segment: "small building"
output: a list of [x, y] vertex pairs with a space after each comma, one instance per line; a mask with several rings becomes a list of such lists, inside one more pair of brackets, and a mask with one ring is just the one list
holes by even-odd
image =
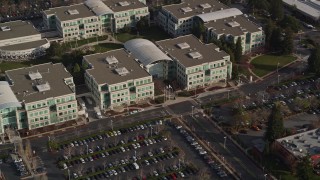
[[236, 43], [239, 37], [241, 38], [243, 54], [250, 52], [258, 48], [264, 47], [265, 43], [265, 37], [264, 32], [261, 26], [259, 26], [245, 17], [241, 11], [235, 8], [229, 8], [231, 9], [226, 9], [213, 12], [205, 14], [198, 15], [199, 20], [203, 23], [206, 30], [206, 40], [209, 41], [213, 39], [219, 40], [222, 36], [225, 36], [225, 39], [230, 42]]
[[182, 88], [187, 90], [196, 88], [200, 86], [204, 86], [214, 84], [220, 82], [226, 83], [227, 79], [231, 78], [232, 70], [232, 64], [230, 60], [230, 56], [225, 52], [220, 50], [216, 45], [212, 44], [205, 44], [193, 35], [188, 35], [175, 38], [155, 42], [160, 49], [164, 52], [174, 61], [175, 67], [175, 78], [179, 84]]
[[22, 107], [20, 103], [17, 99], [10, 87], [8, 82], [4, 81], [0, 81], [0, 134], [4, 133], [6, 128], [18, 128], [20, 124], [17, 120], [17, 109]]
[[319, 162], [320, 158], [320, 142], [319, 144], [320, 136], [320, 130], [318, 129], [312, 129], [314, 130], [307, 131], [293, 135], [278, 139], [273, 143], [272, 148], [275, 153], [282, 159], [285, 164], [292, 168], [294, 168], [296, 165], [299, 159], [309, 154], [314, 165]]
[[85, 73], [85, 82], [98, 106], [102, 109], [106, 109], [108, 108], [112, 109], [119, 106], [133, 104], [140, 101], [154, 98], [154, 85], [152, 77], [138, 62], [138, 61], [134, 56], [123, 49], [119, 49], [106, 52], [89, 55], [83, 57], [83, 63], [87, 64], [88, 68]]
[[78, 116], [77, 111], [78, 113], [75, 91], [75, 86], [73, 82], [73, 78], [61, 63], [54, 64], [50, 63], [35, 65], [34, 66], [11, 70], [5, 72], [6, 79], [9, 83], [13, 93], [21, 105], [21, 107], [18, 107], [15, 114], [16, 120], [11, 122], [18, 129], [26, 129], [30, 130], [51, 125], [53, 125], [76, 119]]
[[45, 54], [45, 50], [50, 47], [50, 43], [46, 39], [42, 39], [41, 35], [30, 22], [23, 21], [17, 20], [19, 21], [15, 21], [0, 23], [0, 59], [10, 60], [14, 60], [16, 59], [21, 60], [25, 60], [34, 58]]
[[159, 26], [170, 35], [173, 37], [177, 37], [182, 35], [186, 35], [191, 33], [194, 26], [194, 20], [197, 15], [204, 14], [212, 12], [229, 8], [229, 7], [217, 0], [185, 0], [181, 2], [182, 3], [163, 6], [162, 7], [159, 13], [157, 21]]

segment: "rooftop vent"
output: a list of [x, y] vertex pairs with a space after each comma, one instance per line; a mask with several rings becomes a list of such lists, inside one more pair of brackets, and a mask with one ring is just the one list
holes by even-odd
[[50, 86], [48, 82], [47, 82], [43, 84], [36, 85], [36, 89], [37, 88], [39, 92], [44, 92], [50, 90]]
[[2, 31], [10, 31], [12, 29], [8, 26], [4, 26], [0, 27]]
[[78, 10], [74, 9], [73, 10], [69, 10], [67, 11], [69, 15], [75, 15], [79, 14]]
[[199, 52], [195, 51], [197, 52], [191, 52], [187, 54], [193, 59], [198, 59], [202, 58], [202, 56]]
[[185, 7], [183, 8], [180, 9], [185, 13], [188, 12], [191, 12], [193, 10], [189, 7]]
[[241, 25], [237, 22], [235, 21], [234, 21], [230, 22], [228, 22], [227, 25], [231, 27], [237, 27]]
[[211, 6], [211, 5], [207, 3], [203, 3], [205, 4], [200, 4], [200, 7], [204, 9], [212, 7]]
[[38, 72], [29, 72], [29, 74], [28, 74], [30, 79], [32, 80], [41, 79], [42, 79], [42, 75]]
[[125, 1], [124, 1], [117, 3], [121, 6], [126, 6], [130, 5], [129, 2]]
[[118, 59], [117, 61], [116, 57], [112, 56], [107, 56], [109, 57], [106, 57], [105, 61], [109, 64], [117, 64], [118, 63]]
[[124, 67], [119, 68], [115, 69], [116, 73], [117, 73], [121, 76], [125, 76], [125, 75], [129, 74], [129, 71]]
[[190, 48], [190, 45], [188, 43], [184, 42], [185, 43], [180, 43], [175, 46], [179, 47], [181, 49], [185, 49]]

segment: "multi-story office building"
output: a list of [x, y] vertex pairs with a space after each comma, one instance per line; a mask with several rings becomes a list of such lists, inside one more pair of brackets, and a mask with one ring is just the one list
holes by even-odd
[[[6, 79], [9, 83], [12, 90], [15, 96], [21, 104], [21, 108], [17, 107], [15, 115], [16, 122], [12, 122], [18, 129], [22, 129], [26, 128], [30, 130], [46, 126], [65, 122], [71, 120], [77, 119], [77, 103], [75, 95], [75, 86], [73, 82], [73, 78], [61, 63], [55, 64], [47, 63], [13, 70], [5, 71]], [[16, 103], [14, 98], [12, 101]]]
[[252, 22], [247, 18], [243, 14], [241, 11], [235, 8], [229, 8], [231, 9], [226, 9], [205, 14], [202, 14], [197, 16], [204, 24], [206, 31], [206, 38], [209, 42], [212, 38], [220, 40], [221, 36], [225, 36], [226, 40], [236, 43], [239, 37], [242, 41], [242, 46], [243, 54], [250, 52], [255, 49], [261, 47], [265, 46], [265, 36], [261, 26], [259, 26]]
[[61, 38], [62, 37], [64, 41], [69, 41], [77, 39], [93, 37], [101, 35], [101, 24], [98, 16], [95, 15], [88, 7], [83, 4], [77, 4], [75, 5], [58, 7], [54, 8], [50, 8], [49, 10], [43, 11], [43, 17], [44, 23], [47, 28], [56, 30]]
[[64, 41], [68, 41], [78, 39], [99, 36], [108, 31], [116, 32], [120, 29], [127, 27], [135, 27], [136, 23], [143, 17], [149, 18], [149, 13], [148, 8], [145, 4], [145, 0], [136, 0], [126, 1], [108, 0], [104, 1], [98, 0], [88, 0], [83, 3], [74, 5], [52, 8], [43, 12], [43, 19], [45, 26], [49, 29], [53, 29], [58, 31], [59, 36], [63, 38]]
[[147, 99], [154, 99], [154, 85], [152, 77], [147, 71], [140, 66], [137, 59], [123, 49], [120, 49], [107, 52], [88, 55], [83, 57], [83, 63], [87, 64], [89, 68], [86, 70], [85, 77], [85, 82], [97, 104], [102, 109], [108, 108], [113, 109], [114, 107], [121, 106], [124, 104], [129, 104], [141, 101]]
[[226, 82], [228, 78], [231, 78], [232, 70], [232, 64], [230, 61], [230, 56], [225, 52], [220, 50], [216, 45], [212, 44], [206, 44], [202, 43], [199, 39], [192, 35], [187, 35], [172, 39], [164, 40], [156, 42], [160, 49], [161, 49], [169, 55], [175, 63], [176, 69], [176, 77], [177, 81], [183, 88], [188, 90], [191, 89], [220, 82]]
[[36, 57], [44, 54], [46, 49], [50, 46], [49, 42], [45, 39], [42, 39], [40, 34], [30, 22], [21, 21], [15, 21], [3, 23], [0, 23], [0, 59], [27, 59]]
[[14, 94], [9, 85], [8, 82], [4, 81], [0, 81], [0, 134], [2, 134], [4, 133], [6, 128], [14, 128], [18, 127], [17, 116], [17, 109], [21, 107], [21, 105]]
[[163, 28], [167, 33], [174, 37], [182, 35], [190, 34], [194, 26], [194, 20], [197, 15], [202, 14], [208, 13], [229, 8], [219, 1], [215, 0], [184, 0], [179, 4], [175, 4], [164, 6], [160, 10], [157, 21], [159, 26]]

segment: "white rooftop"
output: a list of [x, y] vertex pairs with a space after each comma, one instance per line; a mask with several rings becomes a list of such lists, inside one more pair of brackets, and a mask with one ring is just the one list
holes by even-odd
[[36, 85], [36, 89], [37, 88], [39, 92], [44, 92], [50, 90], [50, 86], [48, 82], [47, 82], [43, 84]]
[[17, 99], [14, 93], [10, 87], [8, 83], [9, 82], [4, 81], [0, 81], [0, 109], [8, 108], [13, 107], [21, 107], [21, 105]]
[[301, 12], [315, 20], [318, 20], [320, 16], [320, 2], [316, 0], [283, 0], [284, 3], [288, 5], [295, 6]]
[[228, 8], [230, 9], [225, 9], [208, 13], [197, 15], [198, 17], [202, 19], [203, 22], [207, 22], [217, 20], [226, 18], [234, 16], [242, 15], [243, 14], [239, 9], [235, 8]]
[[99, 16], [101, 15], [113, 13], [113, 11], [104, 3], [100, 0], [86, 0], [84, 3], [88, 8], [92, 10], [95, 14]]
[[109, 64], [117, 64], [119, 62], [115, 56], [109, 56], [107, 57], [106, 58], [106, 62]]
[[172, 61], [172, 59], [158, 48], [155, 44], [148, 40], [144, 39], [135, 39], [127, 41], [124, 45], [124, 47], [138, 59], [145, 67], [151, 64], [161, 60], [167, 60]]
[[116, 73], [117, 73], [121, 76], [125, 76], [125, 75], [129, 74], [129, 71], [124, 67], [119, 68], [115, 69]]
[[202, 56], [199, 52], [195, 51], [196, 52], [191, 52], [187, 54], [191, 57], [191, 58], [196, 59], [202, 58]]
[[315, 129], [313, 130], [307, 131], [297, 134], [279, 139], [277, 139], [278, 142], [289, 151], [294, 155], [297, 157], [303, 157], [308, 154], [311, 156], [315, 155], [320, 154], [320, 131], [319, 129]]
[[181, 49], [191, 48], [190, 47], [190, 45], [188, 43], [184, 42], [185, 43], [180, 43], [176, 45]]
[[28, 74], [30, 79], [32, 80], [41, 79], [42, 77], [42, 75], [38, 72], [29, 72], [29, 74]]

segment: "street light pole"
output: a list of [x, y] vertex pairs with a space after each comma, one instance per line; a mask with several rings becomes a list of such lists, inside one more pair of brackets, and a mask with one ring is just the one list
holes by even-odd
[[266, 180], [267, 179], [267, 175], [269, 174], [264, 174], [264, 179]]
[[193, 116], [194, 111], [193, 113], [194, 109], [193, 111], [194, 107], [195, 106], [192, 106], [192, 118]]
[[226, 148], [226, 141], [227, 137], [225, 135], [224, 137], [224, 148]]
[[86, 144], [87, 150], [87, 155], [88, 153], [88, 144]]
[[278, 74], [279, 63], [278, 61], [277, 66], [277, 72]]
[[68, 180], [70, 180], [70, 171], [68, 167]]

